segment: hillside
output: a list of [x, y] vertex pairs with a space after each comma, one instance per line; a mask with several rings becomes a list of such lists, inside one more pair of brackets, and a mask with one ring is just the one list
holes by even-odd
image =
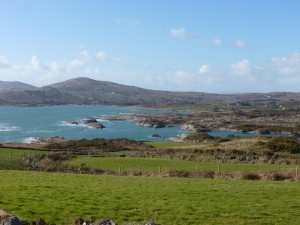
[[98, 81], [87, 78], [77, 78], [39, 88], [25, 88], [30, 86], [23, 83], [24, 90], [15, 88], [8, 90], [4, 90], [0, 92], [0, 105], [49, 105], [72, 104], [109, 104], [127, 106], [133, 105], [152, 106], [207, 104], [250, 104], [254, 103], [261, 104], [280, 104], [283, 102], [300, 101], [300, 93], [288, 93], [284, 92], [270, 93], [231, 94], [224, 95], [218, 94], [195, 92], [182, 92], [160, 91], [151, 90], [104, 81]]
[[31, 85], [20, 82], [15, 81], [11, 82], [7, 81], [0, 81], [0, 91], [5, 91], [22, 90], [32, 90], [37, 88]]

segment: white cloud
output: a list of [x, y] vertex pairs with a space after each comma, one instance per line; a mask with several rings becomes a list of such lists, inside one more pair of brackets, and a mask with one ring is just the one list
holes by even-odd
[[31, 64], [34, 69], [40, 69], [40, 64], [36, 56], [34, 56], [36, 55], [32, 56], [31, 60]]
[[9, 66], [9, 64], [7, 58], [3, 56], [0, 56], [0, 68], [8, 68]]
[[180, 71], [176, 71], [175, 80], [176, 83], [185, 83], [192, 82], [194, 81], [196, 77], [195, 76], [192, 72], [184, 70], [178, 70]]
[[280, 75], [286, 76], [290, 76], [297, 75], [300, 77], [300, 55], [299, 53], [295, 53], [290, 57], [289, 58], [285, 57], [276, 57], [272, 58], [268, 65], [268, 69], [271, 71]]
[[237, 62], [232, 64], [231, 67], [231, 72], [235, 75], [240, 75], [244, 76], [246, 75], [250, 75], [252, 71], [251, 68], [251, 66], [248, 60], [246, 59], [242, 59], [244, 60], [241, 60]]
[[242, 48], [240, 49], [246, 48], [246, 42], [242, 40], [237, 40], [235, 41], [234, 41], [232, 45], [237, 48]]
[[214, 38], [213, 40], [212, 38], [211, 44], [215, 46], [221, 46], [222, 44], [222, 40], [218, 38]]
[[96, 59], [98, 59], [100, 61], [107, 61], [108, 60], [108, 56], [107, 53], [103, 52], [100, 52], [96, 53], [96, 57], [95, 55]]
[[12, 81], [16, 80], [38, 86], [42, 86], [72, 78], [82, 76], [87, 76], [93, 78], [99, 78], [99, 76], [102, 76], [102, 72], [98, 66], [100, 66], [99, 63], [104, 61], [110, 66], [109, 64], [118, 65], [124, 65], [124, 61], [120, 59], [112, 57], [109, 57], [107, 53], [103, 52], [99, 52], [95, 54], [92, 54], [85, 50], [80, 52], [74, 57], [69, 59], [59, 60], [55, 60], [51, 62], [46, 62], [41, 60], [35, 55], [31, 56], [30, 63], [21, 65], [13, 64], [9, 65], [7, 60], [4, 56], [0, 56], [0, 68], [8, 68], [6, 69], [0, 69], [0, 80], [5, 80]]
[[181, 28], [174, 28], [170, 30], [170, 34], [175, 38], [182, 39], [186, 38], [188, 35], [187, 31], [185, 30], [187, 29]]
[[300, 79], [300, 54], [296, 53], [290, 56], [272, 58], [265, 64], [258, 67], [252, 64], [246, 58], [218, 68], [208, 64], [204, 64], [193, 70], [184, 68], [179, 65], [174, 66], [170, 65], [148, 64], [146, 65], [128, 64], [124, 67], [123, 61], [110, 55], [104, 51], [94, 52], [94, 53], [83, 50], [73, 57], [62, 60], [44, 61], [35, 55], [24, 65], [18, 65], [8, 61], [4, 56], [0, 56], [0, 80], [16, 80], [35, 85], [40, 86], [49, 84], [81, 76], [85, 76], [99, 80], [104, 79], [120, 83], [140, 86], [140, 87], [164, 90], [197, 91], [230, 93], [235, 92], [257, 92], [280, 91], [300, 91], [299, 87]]
[[210, 65], [202, 65], [199, 69], [199, 73], [202, 74], [206, 74], [210, 72]]

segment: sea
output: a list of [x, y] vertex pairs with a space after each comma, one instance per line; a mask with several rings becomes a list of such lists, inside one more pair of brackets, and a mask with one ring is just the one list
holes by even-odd
[[[35, 141], [39, 138], [59, 136], [64, 138], [73, 140], [101, 138], [111, 139], [116, 138], [126, 138], [139, 141], [168, 141], [168, 138], [173, 137], [187, 132], [180, 129], [180, 127], [169, 127], [157, 129], [144, 127], [136, 125], [134, 120], [110, 120], [109, 117], [118, 116], [149, 114], [174, 113], [175, 111], [163, 110], [155, 110], [135, 108], [111, 106], [106, 106], [102, 105], [98, 106], [74, 105], [62, 105], [60, 106], [24, 107], [0, 107], [0, 142], [12, 142], [31, 143]], [[96, 129], [83, 125], [72, 124], [72, 122], [77, 122], [89, 118], [95, 118], [106, 127], [103, 129]], [[257, 134], [244, 134], [236, 132], [222, 131], [212, 131], [207, 134], [217, 137], [240, 136], [242, 137], [257, 136]], [[280, 134], [271, 134], [265, 136], [283, 136]], [[176, 111], [175, 113], [188, 113], [190, 112]], [[161, 137], [152, 137], [153, 133]]]
[[[93, 106], [71, 105], [66, 105], [62, 106], [23, 107], [0, 107], [0, 142], [15, 142], [32, 143], [36, 138], [57, 136], [75, 140], [81, 139], [108, 138], [125, 138], [142, 141], [163, 141], [170, 137], [174, 137], [185, 132], [178, 127], [171, 127], [158, 129], [152, 128], [148, 128], [135, 125], [135, 121], [127, 120], [109, 120], [108, 117], [115, 116], [120, 116], [138, 114], [148, 114], [167, 113], [172, 112], [167, 110], [153, 110], [111, 106]], [[107, 128], [101, 129], [96, 129], [81, 125], [72, 124], [72, 122], [90, 118], [95, 118]], [[151, 136], [157, 134], [164, 138], [155, 138]]]

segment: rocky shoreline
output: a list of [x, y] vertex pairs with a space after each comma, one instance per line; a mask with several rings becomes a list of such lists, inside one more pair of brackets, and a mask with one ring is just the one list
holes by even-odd
[[223, 131], [234, 132], [246, 134], [256, 134], [261, 135], [272, 134], [297, 135], [300, 131], [300, 115], [298, 110], [280, 111], [276, 111], [274, 112], [265, 110], [257, 111], [237, 111], [233, 110], [231, 111], [201, 112], [190, 114], [171, 113], [148, 115], [141, 115], [141, 114], [121, 116], [113, 116], [106, 118], [110, 120], [132, 120], [136, 125], [151, 128], [159, 129], [169, 127], [180, 127], [181, 130], [189, 132], [200, 132]]

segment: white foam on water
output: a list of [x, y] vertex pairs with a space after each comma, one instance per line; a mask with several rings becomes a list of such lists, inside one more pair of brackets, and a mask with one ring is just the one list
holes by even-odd
[[62, 121], [58, 123], [58, 126], [67, 127], [86, 127], [81, 124], [74, 124], [71, 122], [66, 121]]
[[26, 137], [28, 138], [24, 138], [22, 141], [23, 143], [30, 144], [37, 142], [39, 140], [35, 137]]
[[9, 125], [11, 124], [1, 123], [0, 124], [0, 132], [6, 132], [17, 131], [21, 129], [20, 127]]

